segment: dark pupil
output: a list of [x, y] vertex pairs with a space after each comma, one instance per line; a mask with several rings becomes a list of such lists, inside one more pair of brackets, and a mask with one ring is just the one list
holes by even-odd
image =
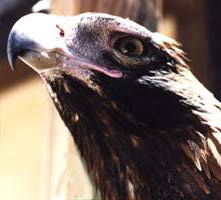
[[135, 43], [129, 42], [127, 43], [126, 43], [124, 48], [129, 52], [127, 53], [132, 53], [136, 50], [136, 46], [133, 44]]

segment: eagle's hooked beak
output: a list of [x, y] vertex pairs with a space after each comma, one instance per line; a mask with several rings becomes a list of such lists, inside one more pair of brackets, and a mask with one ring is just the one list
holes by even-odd
[[58, 63], [58, 54], [63, 55], [67, 53], [65, 42], [63, 37], [58, 33], [61, 31], [58, 24], [64, 24], [62, 18], [54, 16], [50, 16], [45, 14], [35, 13], [37, 14], [30, 14], [23, 17], [15, 23], [9, 35], [7, 49], [8, 59], [10, 65], [13, 71], [15, 68], [17, 58], [19, 58], [24, 62], [30, 66], [37, 71], [42, 69], [46, 69], [51, 67], [55, 67]]
[[19, 34], [16, 30], [12, 30], [10, 33], [8, 40], [7, 51], [8, 59], [11, 69], [14, 70], [16, 65], [16, 61], [18, 57], [21, 57], [26, 54], [29, 50], [34, 49], [36, 48], [37, 44], [33, 41], [29, 39], [29, 38], [22, 34]]
[[111, 77], [118, 78], [122, 78], [122, 72], [115, 70], [110, 70], [104, 66], [100, 66], [96, 63], [94, 63], [88, 58], [83, 56], [76, 53], [73, 48], [70, 52], [70, 47], [67, 46], [67, 41], [70, 41], [70, 36], [74, 37], [76, 33], [75, 32], [75, 28], [72, 28], [78, 23], [77, 16], [71, 18], [65, 17], [61, 17], [54, 15], [50, 15], [39, 13], [30, 14], [23, 17], [15, 23], [9, 35], [8, 42], [7, 50], [9, 63], [12, 69], [15, 70], [16, 59], [18, 58], [28, 65], [32, 68], [39, 73], [49, 69], [56, 68], [68, 70], [72, 72], [78, 70], [76, 77], [80, 76], [81, 70], [93, 71], [97, 71], [105, 74]]

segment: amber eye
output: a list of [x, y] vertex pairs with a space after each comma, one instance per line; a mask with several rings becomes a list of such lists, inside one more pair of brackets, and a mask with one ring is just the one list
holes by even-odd
[[125, 38], [121, 38], [115, 42], [114, 48], [121, 52], [123, 54], [129, 56], [141, 56], [143, 53], [144, 49], [142, 41], [138, 40], [140, 39], [129, 37], [123, 37]]

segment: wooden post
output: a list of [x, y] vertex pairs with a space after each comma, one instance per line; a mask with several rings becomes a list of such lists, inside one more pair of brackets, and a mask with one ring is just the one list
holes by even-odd
[[[97, 199], [96, 195], [90, 181], [90, 179], [87, 174], [75, 145], [74, 144], [70, 135], [67, 130], [54, 108], [50, 108], [50, 113], [51, 117], [50, 126], [48, 135], [49, 151], [50, 158], [47, 165], [51, 167], [48, 177], [50, 185], [50, 189], [48, 189], [49, 195], [48, 193], [47, 198], [52, 199], [66, 200], [85, 199], [89, 200], [92, 199]], [[70, 15], [75, 15], [84, 12], [102, 12], [129, 18], [147, 27], [152, 31], [156, 31], [157, 29], [161, 11], [161, 0], [86, 0], [88, 1], [80, 0], [65, 1], [61, 0], [52, 0], [51, 11], [52, 13], [65, 16]]]
[[127, 17], [148, 28], [152, 30], [152, 31], [156, 31], [161, 14], [162, 0], [105, 0], [74, 0], [68, 1], [56, 0], [52, 0], [52, 13], [68, 16], [66, 15], [74, 15], [85, 12], [101, 12], [119, 16], [126, 18]]

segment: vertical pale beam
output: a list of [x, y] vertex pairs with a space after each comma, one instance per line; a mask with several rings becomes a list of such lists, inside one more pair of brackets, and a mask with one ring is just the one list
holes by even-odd
[[48, 151], [47, 147], [48, 143], [44, 145], [42, 141], [45, 137], [44, 127], [46, 118], [45, 114], [47, 111], [47, 104], [45, 104], [45, 88], [40, 80], [33, 79], [31, 80], [27, 80], [7, 90], [1, 91], [0, 96], [0, 199], [3, 200], [50, 200], [44, 196], [42, 196], [42, 192], [43, 184], [48, 185], [45, 181], [47, 177], [45, 173], [43, 175], [42, 171], [47, 166], [44, 166], [43, 154]]
[[[74, 144], [71, 137], [63, 123], [58, 116], [54, 108], [51, 108], [50, 112], [51, 118], [50, 124], [51, 128], [49, 130], [48, 136], [49, 144], [50, 158], [48, 164], [51, 167], [49, 179], [50, 186], [49, 193], [50, 199], [68, 200], [71, 199], [92, 199], [94, 195], [93, 187], [90, 182], [89, 178], [84, 168], [80, 157], [75, 145]], [[133, 20], [147, 27], [153, 31], [156, 31], [158, 26], [161, 15], [161, 0], [85, 0], [72, 0], [68, 1], [58, 0], [52, 0], [51, 11], [52, 13], [65, 16], [78, 14], [84, 12], [103, 12], [124, 17], [128, 17]]]

